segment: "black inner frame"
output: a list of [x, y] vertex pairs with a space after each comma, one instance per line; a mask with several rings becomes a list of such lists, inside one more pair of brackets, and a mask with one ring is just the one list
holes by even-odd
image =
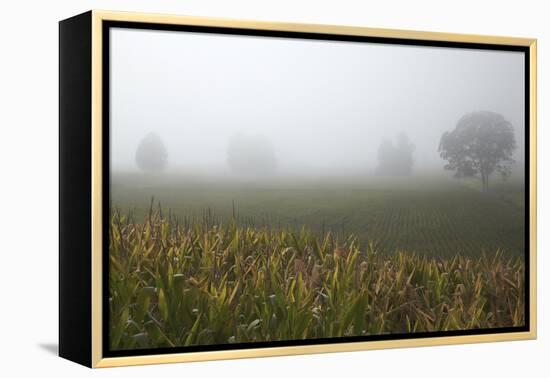
[[[103, 222], [102, 269], [103, 273], [102, 286], [103, 321], [102, 338], [103, 357], [115, 357], [198, 352], [272, 347], [295, 346], [388, 340], [413, 339], [454, 336], [495, 334], [519, 332], [528, 332], [530, 328], [530, 171], [530, 62], [529, 46], [525, 46], [439, 41], [365, 36], [338, 35], [319, 33], [279, 31], [206, 26], [174, 25], [120, 21], [102, 21], [102, 66], [103, 70], [102, 85], [102, 104], [103, 108], [102, 121], [103, 128], [102, 145], [102, 162], [103, 195], [102, 212]], [[484, 50], [524, 52], [525, 131], [525, 247], [524, 251], [525, 271], [525, 326], [479, 329], [372, 335], [294, 340], [189, 346], [185, 347], [153, 348], [143, 348], [128, 350], [109, 350], [109, 230], [107, 226], [110, 221], [110, 99], [110, 28], [142, 29], [160, 31], [188, 32], [229, 35], [333, 41], [418, 46], [462, 48]]]

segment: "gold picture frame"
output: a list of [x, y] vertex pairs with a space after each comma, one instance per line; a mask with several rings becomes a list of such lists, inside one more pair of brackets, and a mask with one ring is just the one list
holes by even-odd
[[[60, 23], [60, 89], [67, 92], [74, 91], [74, 82], [82, 83], [82, 96], [60, 94], [61, 159], [61, 186], [64, 187], [63, 177], [72, 173], [70, 165], [64, 166], [64, 132], [69, 138], [80, 138], [89, 145], [89, 181], [82, 182], [83, 188], [89, 187], [87, 193], [64, 191], [60, 197], [65, 197], [61, 204], [61, 237], [64, 241], [68, 232], [85, 233], [90, 244], [83, 243], [77, 250], [78, 240], [62, 242], [60, 248], [60, 355], [91, 367], [106, 367], [275, 356], [412, 347], [535, 339], [537, 334], [536, 260], [537, 144], [536, 124], [537, 120], [536, 97], [537, 39], [372, 28], [348, 26], [286, 23], [153, 14], [133, 13], [94, 10]], [[103, 194], [105, 189], [103, 179], [105, 164], [103, 153], [104, 140], [103, 129], [105, 99], [103, 89], [105, 81], [104, 60], [104, 26], [106, 22], [123, 22], [162, 25], [179, 25], [282, 32], [311, 33], [336, 36], [374, 37], [391, 39], [483, 45], [519, 46], [528, 50], [529, 60], [528, 74], [529, 92], [529, 139], [526, 143], [529, 149], [529, 211], [528, 292], [529, 314], [527, 331], [516, 332], [445, 336], [306, 345], [265, 347], [257, 348], [109, 357], [105, 357], [103, 351], [105, 333], [103, 321], [104, 291], [103, 244], [105, 235], [103, 225]], [[89, 199], [84, 204], [90, 217], [89, 223], [79, 226], [71, 221], [69, 206], [89, 193]], [[80, 298], [87, 304], [80, 309], [90, 315], [84, 317], [71, 308], [77, 304], [71, 286], [76, 290], [91, 290]], [[88, 78], [79, 73], [67, 74], [69, 62], [83, 62], [89, 71]], [[77, 133], [75, 122], [90, 122], [77, 137], [66, 133]], [[88, 341], [90, 345], [79, 352], [73, 351], [79, 339]], [[71, 113], [72, 101], [80, 101], [83, 112]], [[84, 248], [84, 258], [72, 257], [68, 254], [78, 252]], [[87, 273], [75, 278], [69, 271]], [[82, 41], [77, 39], [78, 33], [83, 33]], [[77, 230], [70, 227], [82, 227]]]

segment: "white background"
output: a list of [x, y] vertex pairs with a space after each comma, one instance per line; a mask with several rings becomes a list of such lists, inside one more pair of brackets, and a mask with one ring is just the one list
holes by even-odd
[[[547, 251], [550, 241], [549, 169], [550, 150], [545, 150], [550, 138], [546, 125], [550, 116], [549, 103], [550, 29], [545, 1], [408, 0], [396, 1], [253, 0], [105, 1], [21, 1], [3, 2], [0, 26], [0, 162], [2, 170], [0, 216], [0, 374], [5, 377], [28, 376], [117, 376], [148, 377], [165, 375], [195, 377], [217, 376], [226, 378], [256, 376], [274, 377], [369, 376], [476, 377], [549, 376], [550, 332], [545, 311], [549, 287]], [[539, 275], [539, 340], [533, 341], [375, 351], [126, 368], [92, 371], [56, 357], [57, 332], [58, 162], [58, 73], [58, 21], [93, 8], [312, 23], [321, 23], [452, 32], [535, 37], [539, 39], [539, 124], [539, 201], [538, 271]]]

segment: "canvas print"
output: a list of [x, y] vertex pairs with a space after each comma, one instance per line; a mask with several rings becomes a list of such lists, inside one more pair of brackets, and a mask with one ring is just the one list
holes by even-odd
[[361, 340], [384, 336], [401, 337], [455, 334], [459, 332], [509, 330], [526, 326], [526, 143], [525, 52], [467, 47], [425, 46], [378, 42], [363, 42], [139, 29], [114, 27], [109, 30], [109, 130], [108, 301], [108, 348], [113, 351], [266, 345], [304, 341]]

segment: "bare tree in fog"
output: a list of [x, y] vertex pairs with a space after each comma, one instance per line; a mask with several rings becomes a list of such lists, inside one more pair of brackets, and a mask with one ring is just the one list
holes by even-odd
[[259, 135], [249, 135], [237, 133], [230, 138], [227, 150], [227, 162], [234, 173], [245, 175], [266, 175], [273, 174], [276, 170], [277, 166], [277, 162], [272, 144], [266, 137]]
[[511, 166], [513, 162], [512, 155], [516, 145], [513, 127], [503, 116], [497, 113], [486, 111], [480, 111], [467, 114], [462, 117], [453, 131], [444, 133], [441, 138], [439, 149], [440, 156], [449, 162], [445, 165], [445, 169], [455, 171], [455, 177], [464, 177], [480, 175], [481, 177], [483, 191], [487, 191], [489, 187], [489, 176], [496, 171], [500, 173], [503, 177], [507, 177], [511, 172]]
[[376, 171], [377, 174], [382, 175], [390, 175], [397, 176], [410, 175], [414, 164], [413, 153], [416, 147], [411, 143], [407, 134], [403, 132], [397, 136], [395, 145], [390, 139], [385, 139], [381, 144], [378, 151], [378, 165]]
[[136, 162], [138, 166], [142, 171], [151, 173], [156, 172], [160, 172], [164, 170], [167, 164], [167, 152], [164, 144], [158, 135], [154, 133], [148, 133], [141, 141], [136, 151]]

